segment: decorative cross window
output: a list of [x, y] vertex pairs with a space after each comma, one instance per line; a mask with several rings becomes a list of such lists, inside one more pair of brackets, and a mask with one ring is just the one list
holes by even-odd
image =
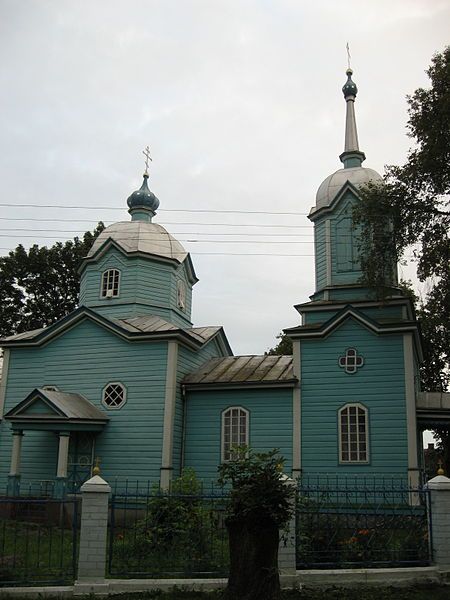
[[230, 407], [222, 413], [222, 461], [234, 460], [238, 457], [234, 447], [244, 446], [248, 445], [249, 418], [249, 414], [247, 410], [240, 407]]
[[345, 356], [339, 357], [339, 366], [345, 369], [345, 373], [352, 374], [356, 372], [358, 368], [362, 367], [364, 363], [364, 359], [362, 356], [358, 356], [356, 348], [347, 348]]
[[102, 273], [102, 278], [101, 297], [106, 298], [111, 298], [119, 296], [120, 271], [116, 269], [110, 269]]
[[339, 430], [340, 444], [339, 459], [341, 463], [368, 463], [368, 410], [362, 405], [357, 403], [355, 404], [347, 404], [339, 410]]
[[112, 409], [119, 409], [125, 404], [126, 400], [126, 389], [124, 385], [119, 382], [111, 382], [103, 389], [103, 393], [102, 402], [107, 408]]

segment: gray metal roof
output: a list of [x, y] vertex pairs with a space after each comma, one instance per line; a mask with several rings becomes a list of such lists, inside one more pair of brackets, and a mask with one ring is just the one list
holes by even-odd
[[250, 355], [248, 356], [240, 356], [210, 359], [196, 371], [189, 374], [184, 378], [183, 383], [187, 385], [222, 384], [277, 384], [290, 383], [296, 380], [293, 371], [292, 356], [260, 356]]
[[186, 259], [187, 253], [181, 244], [172, 236], [168, 233], [166, 229], [157, 223], [138, 221], [127, 221], [113, 224], [105, 228], [95, 240], [88, 254], [88, 258], [94, 255], [97, 251], [108, 239], [112, 239], [127, 252], [141, 252], [166, 258], [173, 259], [181, 263]]
[[209, 327], [199, 327], [183, 329], [167, 321], [161, 317], [152, 315], [141, 316], [124, 319], [111, 319], [121, 327], [131, 332], [152, 333], [178, 331], [182, 330], [193, 338], [203, 343], [207, 341], [217, 333], [221, 329], [219, 326]]
[[[28, 397], [17, 405], [5, 415], [5, 419], [16, 420], [51, 420], [58, 419], [74, 421], [88, 421], [105, 422], [110, 419], [105, 413], [96, 407], [83, 396], [77, 393], [70, 393], [58, 391], [53, 391], [41, 388], [36, 388]], [[33, 404], [37, 398], [43, 398], [48, 401], [49, 407], [49, 414], [27, 414], [27, 408]]]
[[36, 336], [44, 330], [46, 328], [38, 328], [40, 329], [36, 329], [9, 336], [2, 338], [2, 341], [29, 339], [30, 339]]

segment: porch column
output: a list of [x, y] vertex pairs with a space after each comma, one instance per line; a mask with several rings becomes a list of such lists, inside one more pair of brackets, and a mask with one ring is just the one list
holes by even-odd
[[16, 496], [19, 495], [20, 477], [21, 454], [23, 431], [21, 430], [13, 430], [13, 439], [11, 459], [10, 472], [8, 478], [8, 495]]
[[68, 456], [70, 437], [70, 432], [66, 431], [59, 432], [59, 441], [58, 458], [56, 479], [55, 492], [55, 496], [60, 497], [64, 497], [66, 490], [67, 476]]

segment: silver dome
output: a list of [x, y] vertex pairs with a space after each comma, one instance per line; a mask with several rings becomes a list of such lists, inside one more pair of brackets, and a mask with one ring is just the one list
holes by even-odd
[[312, 208], [311, 212], [330, 205], [341, 189], [345, 185], [347, 181], [356, 187], [372, 182], [382, 182], [383, 180], [380, 174], [373, 169], [361, 167], [353, 167], [340, 169], [325, 179], [318, 189], [316, 196], [316, 205]]
[[121, 248], [127, 252], [139, 252], [174, 259], [181, 263], [187, 258], [187, 253], [181, 244], [166, 231], [164, 227], [156, 223], [140, 221], [128, 221], [113, 224], [104, 229], [95, 241], [88, 254], [88, 257], [92, 257], [108, 238], [112, 238]]

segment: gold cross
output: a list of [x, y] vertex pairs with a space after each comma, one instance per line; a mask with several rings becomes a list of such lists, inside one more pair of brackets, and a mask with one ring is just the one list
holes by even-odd
[[145, 174], [148, 175], [149, 160], [152, 161], [152, 159], [150, 156], [150, 150], [148, 144], [143, 152], [142, 152], [146, 158], [145, 161]]

